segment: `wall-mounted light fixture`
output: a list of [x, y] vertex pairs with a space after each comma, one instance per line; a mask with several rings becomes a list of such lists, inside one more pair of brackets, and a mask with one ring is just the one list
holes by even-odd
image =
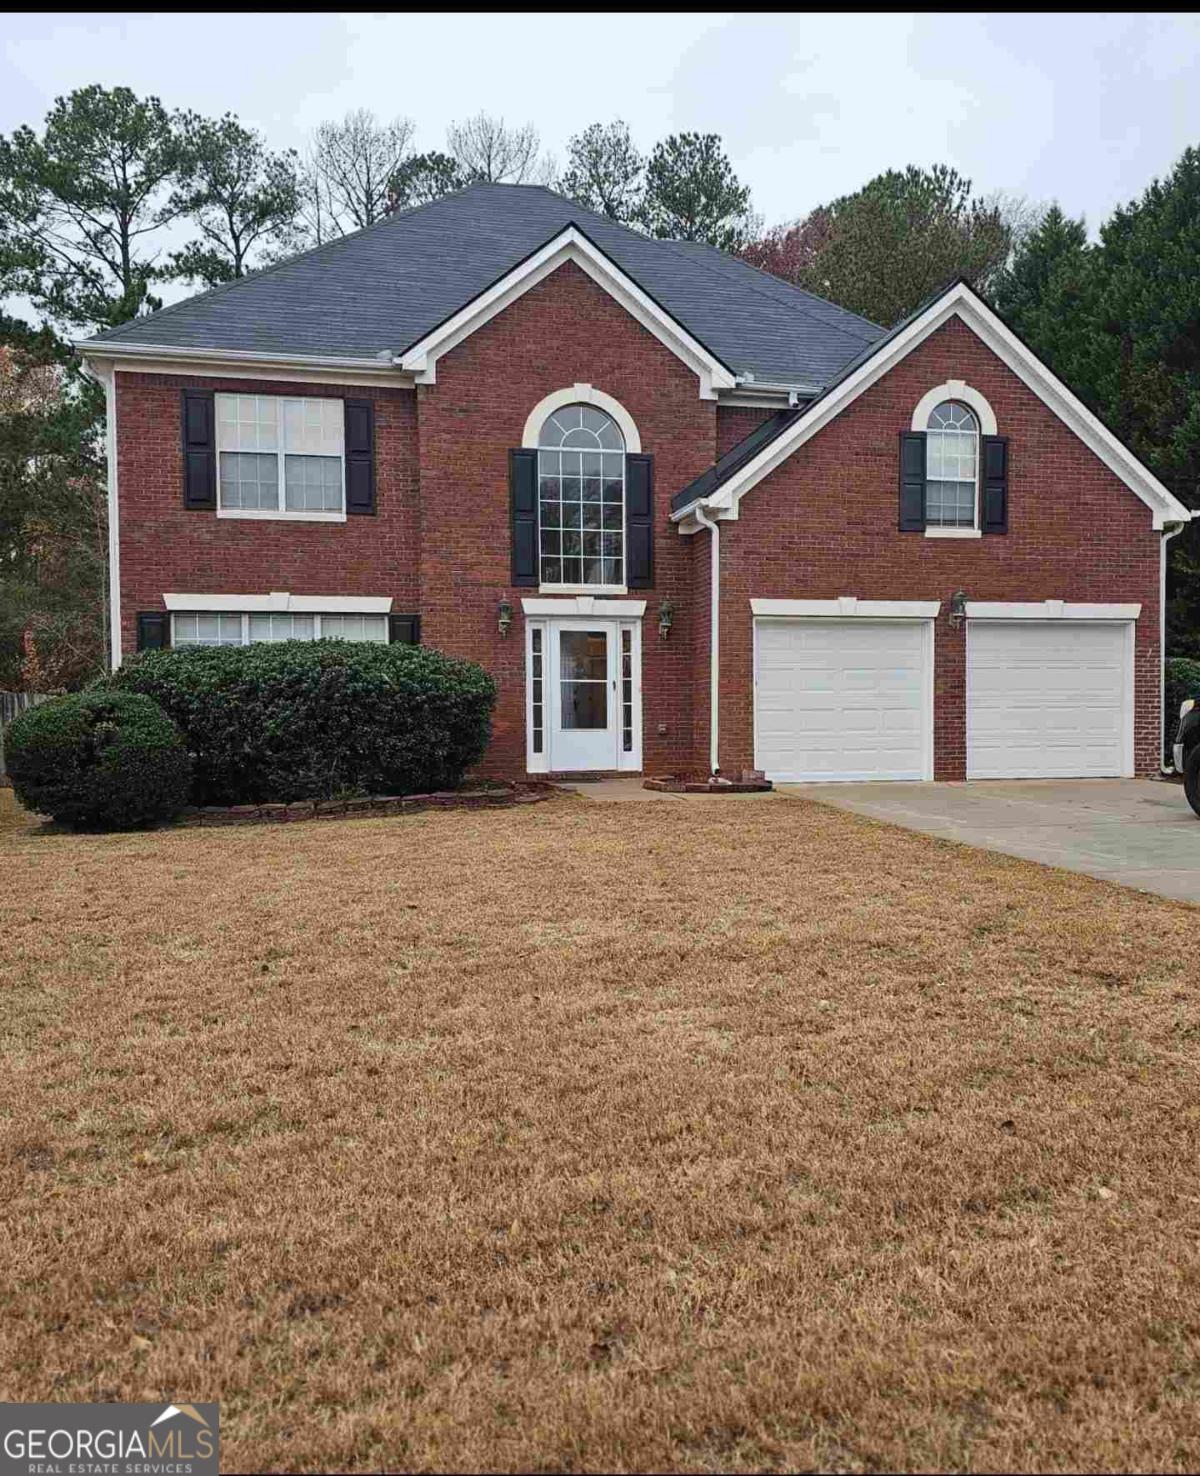
[[660, 601], [659, 610], [658, 627], [660, 636], [663, 640], [667, 639], [673, 624], [674, 606], [669, 597], [665, 597]]
[[951, 596], [948, 621], [951, 626], [956, 628], [961, 625], [966, 616], [966, 603], [967, 597], [965, 591], [960, 589]]
[[507, 637], [513, 622], [513, 609], [511, 603], [506, 599], [501, 599], [498, 609], [498, 628], [501, 638]]

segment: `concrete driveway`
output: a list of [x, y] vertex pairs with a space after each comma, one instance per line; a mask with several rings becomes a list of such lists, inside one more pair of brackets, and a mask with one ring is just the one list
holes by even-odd
[[1179, 900], [1200, 903], [1200, 821], [1187, 804], [1181, 785], [1147, 780], [1082, 780], [1074, 781], [976, 781], [968, 783], [871, 783], [778, 785], [779, 790], [934, 835], [1090, 875]]

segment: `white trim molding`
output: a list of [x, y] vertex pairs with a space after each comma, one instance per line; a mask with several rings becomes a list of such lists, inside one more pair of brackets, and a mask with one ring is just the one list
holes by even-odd
[[987, 602], [967, 601], [964, 606], [968, 620], [1017, 620], [1136, 621], [1141, 615], [1142, 607], [1141, 603], [1077, 603], [1049, 599], [1041, 602]]
[[918, 432], [927, 430], [929, 417], [938, 406], [948, 400], [958, 401], [968, 406], [974, 413], [980, 425], [980, 434], [992, 436], [997, 434], [997, 420], [989, 403], [982, 394], [961, 380], [950, 380], [929, 390], [918, 403], [913, 413], [911, 429]]
[[521, 444], [523, 449], [537, 449], [542, 428], [546, 420], [556, 411], [572, 404], [588, 404], [608, 414], [617, 425], [625, 441], [625, 451], [631, 453], [641, 453], [640, 435], [632, 416], [618, 400], [589, 384], [576, 384], [572, 387], [557, 390], [543, 398], [531, 411], [525, 423]]
[[380, 385], [413, 388], [412, 378], [398, 371], [389, 350], [377, 361], [355, 357], [273, 354], [236, 350], [72, 340], [71, 345], [99, 376], [102, 365], [118, 365], [122, 371], [155, 374], [192, 374], [197, 376]]
[[218, 518], [242, 520], [316, 522], [321, 523], [345, 523], [348, 517], [344, 511], [299, 510], [289, 509], [255, 508], [231, 508], [218, 506], [215, 513]]
[[933, 620], [939, 613], [940, 601], [900, 601], [866, 600], [851, 596], [843, 596], [831, 599], [787, 599], [755, 598], [750, 601], [753, 617], [814, 618], [844, 618]]
[[121, 665], [122, 655], [120, 564], [120, 518], [118, 479], [118, 437], [116, 367], [109, 362], [96, 365], [85, 365], [85, 370], [102, 385], [105, 395], [106, 423], [107, 521], [108, 554], [107, 585], [109, 629], [109, 669], [114, 671]]
[[609, 599], [587, 595], [579, 595], [574, 597], [542, 598], [523, 598], [521, 602], [523, 613], [528, 617], [550, 617], [593, 616], [600, 618], [640, 619], [644, 616], [647, 600], [633, 600]]
[[[739, 500], [944, 324], [956, 317], [975, 333], [1037, 397], [1043, 401], [1151, 511], [1154, 529], [1162, 529], [1167, 523], [1188, 521], [1192, 514], [1007, 327], [965, 282], [954, 284], [899, 331], [883, 339], [874, 353], [830, 390], [812, 403], [785, 431], [750, 460], [709, 497], [700, 500], [721, 519], [736, 517]], [[694, 503], [671, 513], [672, 522], [695, 524]]]
[[287, 592], [272, 592], [267, 594], [207, 594], [165, 593], [163, 597], [167, 610], [173, 612], [384, 614], [391, 613], [393, 597], [291, 595]]
[[393, 364], [422, 384], [435, 384], [437, 360], [567, 262], [572, 261], [697, 375], [701, 399], [717, 399], [719, 391], [736, 388], [738, 376], [667, 312], [573, 223], [565, 228], [433, 330], [395, 356]]

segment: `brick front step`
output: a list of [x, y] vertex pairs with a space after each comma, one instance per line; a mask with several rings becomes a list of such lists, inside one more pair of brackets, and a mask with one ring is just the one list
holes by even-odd
[[651, 777], [643, 780], [643, 788], [663, 792], [686, 793], [733, 794], [766, 792], [772, 790], [773, 784], [758, 771], [744, 771], [738, 780], [727, 780], [710, 776], [672, 775]]

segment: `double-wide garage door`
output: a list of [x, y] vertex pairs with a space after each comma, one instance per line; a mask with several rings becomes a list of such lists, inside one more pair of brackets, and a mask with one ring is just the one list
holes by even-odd
[[[915, 619], [766, 618], [755, 621], [755, 765], [778, 781], [922, 780], [934, 777], [933, 622]], [[967, 621], [966, 642], [967, 778], [1041, 778], [1118, 776], [1132, 773], [1133, 626], [1127, 623], [1056, 620]]]

